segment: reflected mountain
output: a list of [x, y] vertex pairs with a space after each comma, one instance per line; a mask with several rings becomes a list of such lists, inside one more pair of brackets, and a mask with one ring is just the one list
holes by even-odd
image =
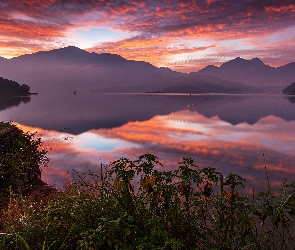
[[10, 97], [0, 96], [0, 111], [3, 110], [9, 109], [9, 108], [20, 105], [22, 103], [26, 103], [30, 102], [31, 98], [32, 97], [27, 96], [21, 97]]
[[143, 121], [148, 120], [157, 115], [164, 115], [183, 110], [188, 110], [199, 113], [208, 118], [216, 116], [225, 121], [233, 125], [243, 123], [254, 124], [262, 118], [269, 116], [275, 116], [287, 121], [291, 120], [295, 120], [295, 107], [284, 95], [179, 95], [157, 94], [101, 94], [95, 93], [81, 94], [79, 93], [75, 95], [55, 96], [34, 96], [28, 104], [19, 106], [19, 108], [11, 110], [7, 110], [0, 113], [2, 119], [10, 120], [31, 126], [51, 130], [61, 131], [64, 128], [70, 128], [70, 133], [75, 134], [79, 134], [92, 129], [109, 128], [119, 127], [131, 121]]
[[291, 103], [295, 103], [295, 97], [288, 97], [288, 99]]

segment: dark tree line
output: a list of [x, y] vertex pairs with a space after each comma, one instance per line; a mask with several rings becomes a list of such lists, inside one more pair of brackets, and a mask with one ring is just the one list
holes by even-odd
[[6, 79], [2, 77], [0, 77], [0, 95], [10, 96], [29, 95], [30, 93], [30, 88], [28, 85], [24, 84], [20, 85], [20, 84], [14, 81]]

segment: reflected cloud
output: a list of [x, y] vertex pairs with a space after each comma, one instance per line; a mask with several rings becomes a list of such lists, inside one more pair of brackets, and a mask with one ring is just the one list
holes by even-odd
[[29, 96], [25, 97], [9, 97], [1, 96], [0, 94], [0, 111], [8, 109], [14, 106], [18, 106], [23, 103], [25, 104], [29, 102], [30, 102], [31, 98]]
[[[234, 95], [172, 95], [132, 94], [102, 94], [92, 93], [82, 94], [80, 93], [76, 95], [70, 94], [62, 96], [52, 95], [44, 96], [40, 95], [34, 96], [30, 102], [25, 105], [21, 105], [16, 109], [6, 110], [1, 112], [1, 119], [10, 120], [31, 126], [35, 126], [43, 129], [59, 131], [68, 128], [66, 132], [73, 134], [81, 134], [93, 129], [109, 129], [119, 127], [130, 122], [136, 122], [147, 121], [158, 115], [166, 115], [183, 110], [188, 110], [192, 112], [196, 112], [208, 118], [214, 117], [232, 125], [237, 125], [243, 123], [254, 124], [266, 117], [278, 117], [287, 121], [295, 121], [294, 105], [288, 99], [283, 96], [267, 95], [254, 95], [250, 96]], [[170, 120], [170, 123], [177, 122], [181, 117], [174, 120]], [[186, 123], [177, 123], [179, 126]]]
[[266, 169], [274, 187], [278, 186], [285, 180], [291, 182], [294, 171], [294, 159], [295, 145], [293, 140], [295, 136], [294, 121], [285, 121], [279, 118], [271, 116], [262, 119], [254, 125], [243, 123], [235, 126], [221, 120], [217, 117], [206, 118], [196, 112], [186, 111], [180, 111], [166, 115], [156, 116], [149, 120], [140, 122], [129, 122], [121, 127], [106, 129], [94, 129], [79, 135], [73, 135], [63, 132], [50, 131], [19, 125], [24, 131], [37, 131], [37, 136], [41, 134], [45, 147], [52, 148], [48, 155], [51, 161], [50, 167], [43, 169], [42, 176], [43, 180], [61, 186], [73, 173], [73, 168], [80, 174], [89, 172], [98, 173], [101, 164], [107, 164], [122, 157], [134, 160], [142, 154], [149, 153], [157, 155], [164, 166], [164, 170], [174, 170], [183, 157], [189, 157], [194, 158], [197, 165], [201, 167], [213, 167], [226, 175], [236, 173], [247, 179], [247, 188], [255, 186], [255, 190], [267, 188], [266, 175]]

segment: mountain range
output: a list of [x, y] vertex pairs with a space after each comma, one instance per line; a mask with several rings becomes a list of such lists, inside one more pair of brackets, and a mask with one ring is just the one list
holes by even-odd
[[254, 86], [270, 86], [285, 87], [293, 82], [295, 78], [295, 62], [292, 62], [280, 67], [276, 68], [266, 65], [258, 58], [254, 58], [251, 60], [246, 60], [242, 58], [238, 57], [234, 59], [224, 63], [219, 67], [213, 65], [209, 65], [199, 71], [195, 73], [191, 73], [190, 75], [209, 75], [217, 77], [225, 80], [242, 82]]
[[295, 80], [295, 63], [290, 63], [282, 67], [274, 68], [264, 64], [260, 59], [256, 58], [249, 60], [238, 58], [225, 63], [218, 67], [210, 65], [197, 72], [186, 74], [173, 71], [168, 68], [158, 68], [146, 62], [139, 61], [127, 60], [118, 55], [106, 53], [98, 54], [88, 52], [73, 46], [65, 47], [65, 48], [25, 55], [10, 59], [0, 58], [0, 76], [13, 80], [26, 85], [30, 86], [32, 92], [37, 92], [40, 94], [48, 94], [53, 93], [57, 95], [65, 93], [75, 93], [91, 91], [108, 92], [169, 92], [192, 93], [245, 93], [279, 91], [280, 92]]

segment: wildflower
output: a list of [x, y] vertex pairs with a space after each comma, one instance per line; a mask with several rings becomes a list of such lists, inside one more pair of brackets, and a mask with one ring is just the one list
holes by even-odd
[[238, 194], [238, 192], [234, 193], [227, 191], [225, 191], [224, 196], [225, 199], [231, 203], [235, 201], [236, 197], [240, 196]]
[[284, 214], [280, 214], [277, 219], [276, 224], [278, 224], [278, 222], [282, 223], [285, 228], [286, 228], [290, 227], [291, 223], [290, 219]]
[[140, 180], [140, 184], [142, 188], [148, 192], [148, 194], [152, 192], [153, 191], [153, 187], [155, 184], [155, 177], [152, 175], [148, 175], [150, 176], [147, 176]]
[[123, 190], [124, 186], [123, 180], [122, 182], [121, 180], [118, 176], [114, 181], [113, 185], [115, 189], [119, 192]]

